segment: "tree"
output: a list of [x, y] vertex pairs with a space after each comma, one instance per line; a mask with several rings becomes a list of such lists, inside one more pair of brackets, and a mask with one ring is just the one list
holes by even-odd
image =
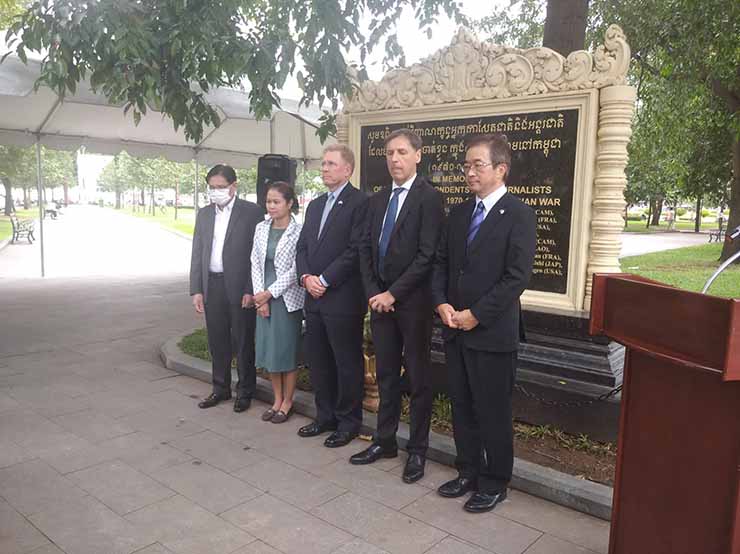
[[[629, 38], [638, 70], [643, 72], [647, 79], [665, 82], [667, 86], [691, 88], [706, 97], [705, 102], [723, 108], [715, 110], [712, 125], [724, 139], [714, 138], [712, 147], [724, 153], [732, 168], [729, 205], [730, 215], [728, 223], [730, 228], [740, 225], [740, 50], [737, 46], [737, 38], [740, 34], [740, 4], [733, 0], [705, 0], [701, 2], [689, 0], [591, 0], [603, 25], [616, 21], [623, 27]], [[725, 242], [720, 259], [724, 260], [740, 249], [740, 243]]]
[[0, 179], [5, 189], [4, 215], [9, 216], [14, 210], [12, 191], [12, 187], [23, 186], [24, 190], [24, 208], [28, 209], [26, 189], [30, 177], [35, 171], [34, 165], [35, 159], [31, 149], [14, 146], [4, 146], [0, 145]]
[[61, 151], [42, 148], [42, 169], [44, 189], [49, 188], [53, 189], [61, 186], [64, 190], [64, 197], [67, 198], [68, 192], [68, 188], [77, 184], [76, 152]]
[[566, 56], [571, 52], [583, 49], [585, 43], [589, 0], [547, 0], [547, 15], [544, 26], [543, 35], [543, 46], [548, 47]]
[[21, 3], [15, 0], [0, 0], [0, 29], [7, 29], [12, 24], [16, 17], [23, 13], [23, 7]]
[[[248, 83], [250, 107], [258, 118], [267, 117], [280, 102], [277, 92], [294, 72], [303, 90], [305, 102], [330, 100], [335, 111], [340, 93], [351, 93], [344, 53], [353, 47], [360, 50], [362, 62], [369, 51], [384, 41], [388, 61], [403, 60], [395, 33], [395, 23], [405, 7], [413, 7], [420, 29], [427, 32], [441, 10], [462, 20], [457, 0], [370, 0], [350, 1], [242, 0], [161, 0], [145, 2], [126, 0], [99, 0], [91, 3], [74, 0], [37, 0], [10, 28], [9, 45], [24, 62], [27, 50], [44, 53], [40, 81], [59, 94], [74, 93], [79, 82], [88, 77], [93, 90], [101, 90], [113, 104], [123, 104], [125, 112], [131, 111], [137, 123], [150, 106], [170, 116], [176, 129], [183, 127], [187, 139], [200, 142], [205, 124], [219, 125], [219, 113], [207, 102], [204, 93], [217, 86], [239, 87]], [[367, 37], [360, 24], [363, 15], [371, 18]], [[325, 131], [331, 127], [332, 117], [325, 118]], [[301, 62], [306, 72], [296, 70]]]

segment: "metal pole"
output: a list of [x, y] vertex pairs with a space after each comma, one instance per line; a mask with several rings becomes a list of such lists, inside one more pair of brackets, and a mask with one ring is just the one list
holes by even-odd
[[197, 215], [199, 207], [198, 198], [198, 177], [199, 165], [197, 159], [195, 161], [195, 166], [194, 189], [194, 210]]
[[45, 277], [45, 267], [44, 244], [44, 230], [43, 223], [44, 219], [43, 202], [43, 194], [41, 154], [40, 136], [37, 136], [36, 146], [37, 178], [37, 191], [39, 207], [40, 248], [41, 264], [41, 274], [42, 278]]

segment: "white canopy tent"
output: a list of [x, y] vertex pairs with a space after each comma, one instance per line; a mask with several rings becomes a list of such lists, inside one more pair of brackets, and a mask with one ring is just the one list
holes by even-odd
[[[220, 127], [206, 127], [202, 141], [196, 144], [187, 141], [182, 129], [175, 131], [171, 119], [160, 112], [148, 110], [138, 126], [134, 124], [132, 115], [124, 116], [122, 106], [109, 104], [104, 96], [91, 90], [88, 83], [80, 83], [77, 92], [61, 101], [53, 91], [43, 86], [34, 93], [33, 86], [39, 74], [40, 63], [31, 59], [25, 65], [13, 54], [0, 65], [0, 144], [23, 146], [37, 145], [38, 197], [42, 197], [42, 183], [40, 147], [72, 151], [84, 146], [89, 153], [114, 155], [123, 150], [135, 157], [161, 157], [178, 162], [194, 161], [206, 165], [224, 163], [243, 168], [252, 167], [260, 156], [269, 153], [286, 155], [303, 163], [304, 168], [315, 168], [319, 165], [323, 146], [316, 135], [320, 111], [313, 106], [299, 108], [297, 101], [282, 100], [282, 109], [275, 109], [271, 119], [258, 121], [250, 111], [247, 92], [228, 89], [214, 89], [205, 96], [218, 111], [222, 122]], [[44, 275], [43, 216], [40, 220], [41, 270]]]

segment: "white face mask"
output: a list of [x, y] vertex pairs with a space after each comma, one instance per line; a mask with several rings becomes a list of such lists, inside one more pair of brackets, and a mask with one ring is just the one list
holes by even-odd
[[231, 189], [229, 186], [228, 188], [218, 189], [213, 189], [209, 188], [208, 192], [211, 202], [219, 206], [224, 206], [230, 201], [231, 197]]

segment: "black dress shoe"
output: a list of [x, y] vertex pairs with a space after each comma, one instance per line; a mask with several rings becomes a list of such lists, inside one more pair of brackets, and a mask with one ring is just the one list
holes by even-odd
[[215, 406], [221, 402], [227, 400], [231, 399], [231, 393], [226, 394], [226, 393], [219, 394], [215, 393], [211, 393], [209, 396], [204, 399], [198, 404], [199, 408], [204, 409], [209, 408]]
[[237, 396], [233, 407], [233, 411], [238, 413], [242, 412], [246, 410], [250, 407], [251, 402], [251, 398], [244, 396]]
[[350, 463], [354, 465], [364, 465], [373, 463], [382, 458], [393, 458], [397, 457], [397, 448], [389, 449], [384, 448], [380, 445], [374, 444], [368, 448], [350, 457]]
[[302, 427], [297, 431], [298, 436], [306, 438], [311, 437], [317, 436], [325, 432], [332, 431], [336, 431], [336, 425], [324, 424], [320, 424], [317, 422], [313, 422]]
[[460, 476], [443, 484], [437, 489], [438, 495], [448, 498], [456, 498], [465, 495], [468, 491], [473, 491], [477, 489], [477, 482], [473, 479]]
[[424, 475], [425, 459], [422, 455], [416, 454], [411, 454], [408, 458], [403, 473], [402, 478], [403, 482], [410, 484], [420, 480]]
[[348, 444], [356, 437], [357, 437], [357, 433], [348, 432], [344, 431], [335, 431], [324, 441], [324, 445], [329, 448], [333, 448], [342, 447]]
[[464, 505], [464, 509], [469, 512], [475, 513], [479, 513], [491, 511], [499, 503], [506, 499], [507, 494], [505, 489], [501, 491], [493, 493], [488, 493], [476, 492], [468, 499]]

